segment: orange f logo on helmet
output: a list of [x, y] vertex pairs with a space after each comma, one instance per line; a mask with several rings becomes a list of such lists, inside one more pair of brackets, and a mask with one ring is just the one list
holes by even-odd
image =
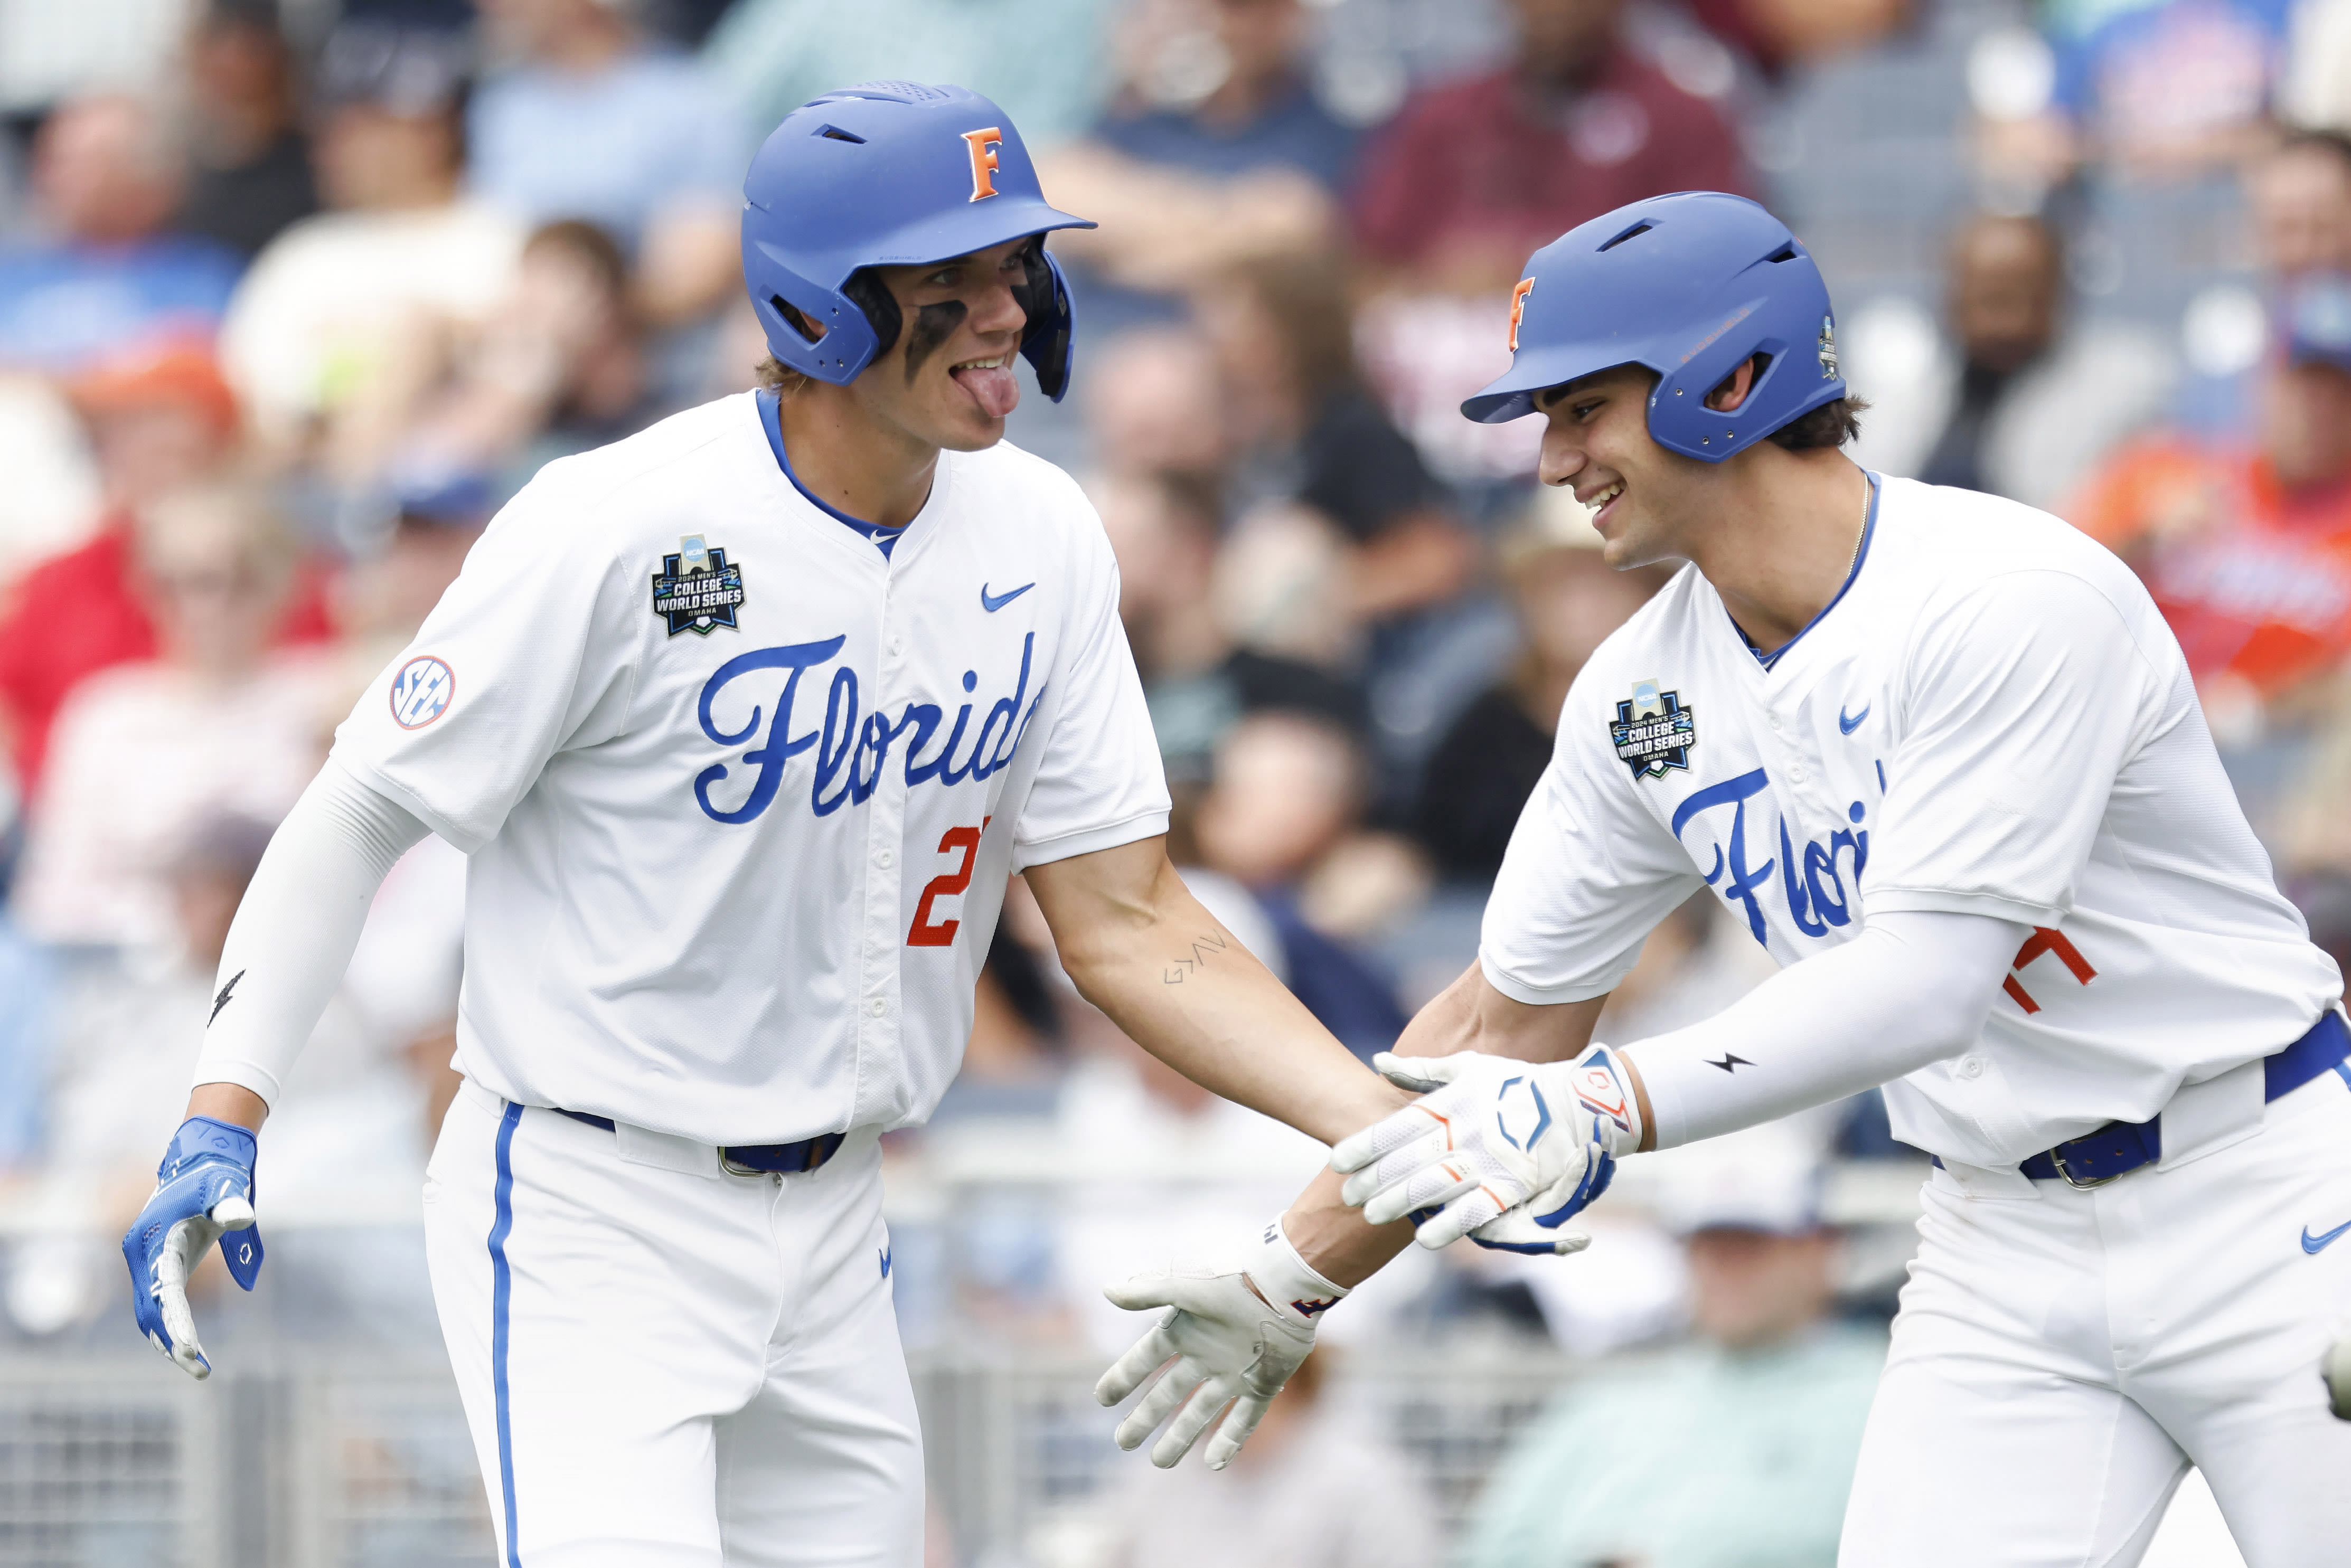
[[973, 183], [971, 201], [975, 202], [998, 194], [993, 183], [993, 173], [1000, 167], [996, 148], [1001, 145], [1003, 135], [1000, 128], [986, 128], [963, 133], [963, 138], [968, 145]]
[[1529, 277], [1521, 280], [1513, 287], [1510, 318], [1509, 350], [1515, 354], [1519, 347], [1519, 333], [1527, 299], [1535, 284], [1535, 279]]

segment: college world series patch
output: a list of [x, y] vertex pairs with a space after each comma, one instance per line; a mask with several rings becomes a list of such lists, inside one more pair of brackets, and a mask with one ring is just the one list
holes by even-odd
[[1636, 682], [1631, 698], [1616, 703], [1617, 718], [1607, 726], [1618, 758], [1629, 766], [1635, 778], [1662, 778], [1669, 768], [1687, 769], [1689, 753], [1695, 743], [1694, 711], [1682, 704], [1677, 691], [1660, 691], [1656, 681]]
[[740, 566], [728, 562], [725, 549], [707, 547], [700, 535], [681, 538], [681, 551], [663, 557], [663, 570], [652, 578], [652, 611], [665, 621], [671, 637], [689, 630], [705, 636], [717, 626], [739, 629], [737, 612], [746, 599]]

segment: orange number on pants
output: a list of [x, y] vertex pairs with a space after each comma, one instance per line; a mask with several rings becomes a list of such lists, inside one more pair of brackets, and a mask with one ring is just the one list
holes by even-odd
[[935, 899], [959, 896], [967, 891], [980, 839], [991, 818], [987, 818], [979, 827], [961, 827], [947, 831], [937, 846], [940, 854], [961, 851], [961, 860], [955, 870], [931, 879], [921, 895], [907, 938], [907, 946], [950, 946], [961, 924], [956, 918], [933, 923], [932, 916]]

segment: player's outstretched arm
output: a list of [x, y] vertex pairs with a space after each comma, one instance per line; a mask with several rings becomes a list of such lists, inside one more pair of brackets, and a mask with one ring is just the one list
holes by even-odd
[[1990, 915], [1900, 909], [1872, 918], [1856, 940], [1779, 972], [1724, 1011], [1698, 1024], [1617, 1049], [1595, 1045], [1574, 1061], [1524, 1071], [1513, 1063], [1468, 1053], [1434, 1063], [1377, 1062], [1394, 1082], [1428, 1091], [1422, 1099], [1343, 1141], [1333, 1151], [1333, 1169], [1349, 1175], [1343, 1195], [1375, 1221], [1413, 1214], [1422, 1244], [1438, 1248], [1467, 1233], [1493, 1245], [1541, 1244], [1544, 1235], [1599, 1195], [1617, 1156], [1729, 1133], [1882, 1084], [1965, 1049], [1978, 1035], [2026, 926]]
[[187, 1116], [162, 1158], [156, 1190], [122, 1240], [139, 1328], [166, 1356], [199, 1379], [210, 1374], [185, 1296], [185, 1281], [205, 1249], [217, 1239], [236, 1283], [250, 1291], [264, 1258], [252, 1200], [257, 1132], [284, 1078], [348, 967], [375, 892], [397, 858], [426, 834], [423, 821], [330, 760], [280, 826], [245, 895], [227, 937]]
[[[1331, 1143], [1399, 1107], [1405, 1096], [1363, 1067], [1192, 895], [1155, 839], [1035, 867], [1027, 873], [1071, 977], [1082, 994], [1145, 1049], [1203, 1086]], [[1324, 1170], [1293, 1207], [1225, 1258], [1141, 1275], [1111, 1288], [1110, 1299], [1131, 1311], [1160, 1310], [1160, 1319], [1100, 1381], [1096, 1395], [1107, 1406], [1151, 1385], [1116, 1433], [1120, 1447], [1134, 1449], [1165, 1424], [1151, 1458], [1173, 1466], [1214, 1425], [1207, 1460], [1220, 1469], [1238, 1449], [1290, 1374], [1311, 1350], [1319, 1317], [1411, 1240], [1405, 1225], [1374, 1226], [1341, 1201], [1338, 1176]], [[1527, 1017], [1480, 1020], [1458, 986], [1416, 1019], [1397, 1046], [1405, 1054], [1465, 1050], [1467, 1041], [1546, 1057], [1580, 1045], [1599, 1006], [1520, 1009]]]
[[1154, 838], [1028, 868], [1026, 877], [1052, 931], [1062, 966], [1080, 992], [1146, 1051], [1202, 1086], [1329, 1144], [1401, 1104], [1403, 1096], [1369, 1071], [1194, 897], [1165, 854], [1165, 839]]

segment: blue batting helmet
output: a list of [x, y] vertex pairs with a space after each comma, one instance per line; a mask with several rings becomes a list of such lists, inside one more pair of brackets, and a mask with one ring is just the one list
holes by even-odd
[[[903, 325], [895, 300], [867, 267], [941, 261], [1054, 229], [1096, 226], [1046, 204], [1032, 160], [1008, 116], [988, 99], [956, 86], [883, 80], [846, 88], [816, 98], [786, 118], [757, 152], [746, 179], [741, 248], [747, 286], [771, 352], [786, 366], [824, 382], [845, 385], [894, 342]], [[1072, 331], [1069, 295], [1058, 265], [1039, 246], [1030, 253], [1021, 301], [1029, 317], [1019, 348], [1037, 371], [1040, 389], [1058, 402], [1068, 387]]]
[[[1847, 394], [1836, 358], [1831, 300], [1816, 264], [1786, 226], [1753, 201], [1719, 193], [1696, 191], [1634, 203], [1580, 225], [1533, 255], [1511, 303], [1511, 370], [1460, 405], [1467, 418], [1496, 423], [1532, 413], [1535, 392], [1626, 363], [1646, 366], [1661, 378], [1648, 401], [1647, 429], [1662, 446], [1701, 461], [1720, 462], [1814, 409]], [[1745, 361], [1759, 353], [1768, 359], [1743, 405], [1729, 413], [1704, 407], [1705, 396]]]

